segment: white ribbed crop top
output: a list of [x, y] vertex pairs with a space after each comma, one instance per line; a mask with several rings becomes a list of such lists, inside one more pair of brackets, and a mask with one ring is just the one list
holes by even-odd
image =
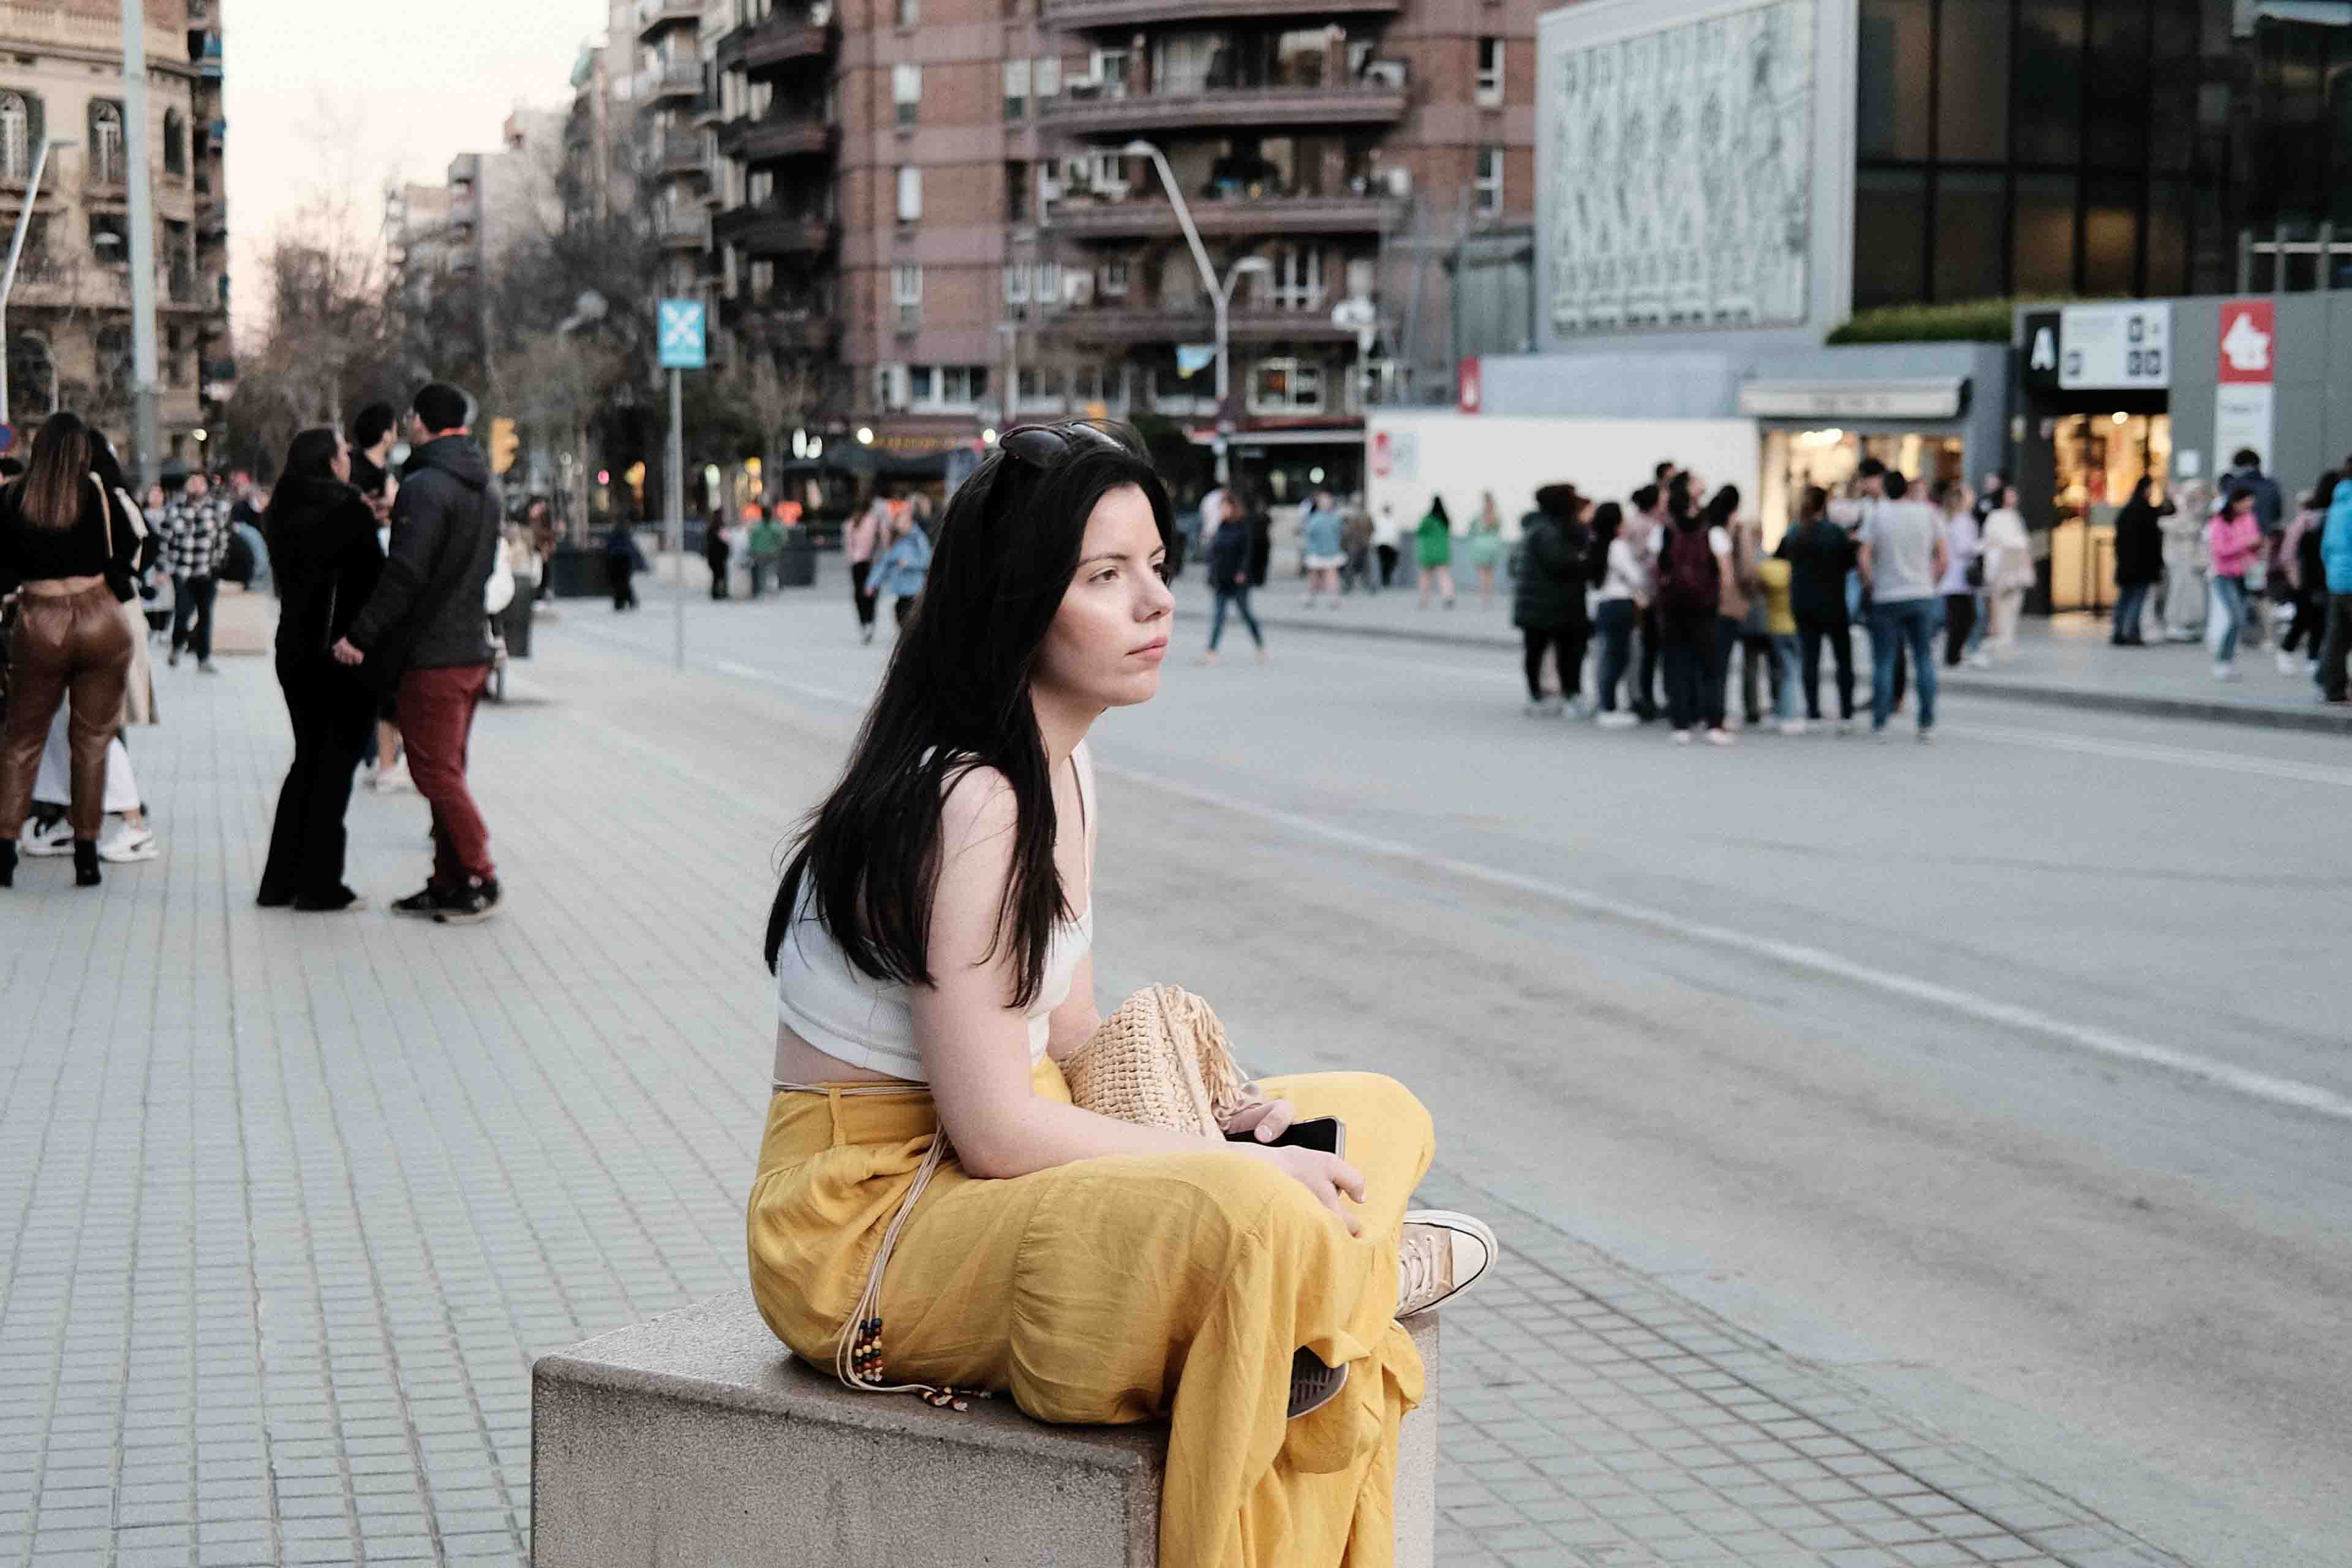
[[[778, 1021], [813, 1047], [852, 1066], [916, 1082], [927, 1081], [914, 1034], [909, 990], [902, 984], [875, 980], [851, 964], [810, 906], [810, 890], [804, 888], [799, 910], [778, 950], [775, 970]], [[1048, 949], [1039, 993], [1026, 1012], [1031, 1062], [1043, 1058], [1047, 1046], [1050, 1014], [1069, 996], [1078, 963], [1092, 949], [1092, 889], [1087, 910], [1074, 920], [1056, 922]], [[1082, 812], [1087, 805], [1088, 765], [1076, 769]], [[780, 1060], [776, 1080], [786, 1078]]]

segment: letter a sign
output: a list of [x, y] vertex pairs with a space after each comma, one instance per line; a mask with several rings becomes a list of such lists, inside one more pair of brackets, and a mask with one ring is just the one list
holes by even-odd
[[2221, 310], [2215, 445], [2217, 472], [2239, 450], [2252, 448], [2267, 467], [2274, 462], [2274, 416], [2275, 303], [2270, 299], [2252, 299], [2226, 301]]

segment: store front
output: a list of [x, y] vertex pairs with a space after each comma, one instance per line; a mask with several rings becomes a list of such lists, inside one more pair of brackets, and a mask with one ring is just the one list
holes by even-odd
[[[1819, 486], [1835, 496], [1852, 480], [1864, 458], [1874, 458], [1929, 490], [1940, 483], [1970, 479], [1971, 406], [1975, 392], [1972, 377], [1957, 374], [1897, 380], [1799, 381], [1752, 380], [1740, 384], [1738, 411], [1759, 421], [1761, 447], [1756, 512], [1769, 545], [1796, 516], [1806, 487]], [[1992, 452], [1976, 453], [1978, 468], [1999, 467]], [[1978, 431], [1979, 444], [1987, 442], [1987, 432]]]
[[2202, 453], [2176, 453], [2171, 386], [2175, 371], [2173, 307], [2166, 300], [2074, 307], [2024, 315], [2021, 363], [2022, 418], [2016, 477], [2021, 507], [2034, 543], [2042, 580], [2028, 606], [2045, 613], [2103, 612], [2116, 602], [2114, 521], [2140, 478], [2151, 478], [2160, 497], [2204, 466]]

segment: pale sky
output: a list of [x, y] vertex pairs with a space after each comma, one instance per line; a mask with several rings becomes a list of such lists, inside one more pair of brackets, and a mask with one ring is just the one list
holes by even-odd
[[231, 214], [234, 327], [240, 338], [257, 323], [257, 268], [270, 236], [327, 191], [343, 199], [345, 221], [372, 247], [379, 235], [386, 178], [439, 184], [457, 153], [497, 150], [502, 123], [515, 107], [568, 104], [570, 74], [583, 43], [603, 38], [609, 12], [604, 0], [224, 0], [226, 178]]

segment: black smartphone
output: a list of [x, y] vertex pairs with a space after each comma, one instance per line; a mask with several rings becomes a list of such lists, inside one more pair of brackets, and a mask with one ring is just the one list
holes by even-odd
[[[1296, 1121], [1281, 1134], [1264, 1144], [1269, 1147], [1305, 1147], [1344, 1158], [1346, 1140], [1344, 1121], [1335, 1116]], [[1228, 1133], [1228, 1141], [1238, 1142], [1258, 1142], [1255, 1132]]]

